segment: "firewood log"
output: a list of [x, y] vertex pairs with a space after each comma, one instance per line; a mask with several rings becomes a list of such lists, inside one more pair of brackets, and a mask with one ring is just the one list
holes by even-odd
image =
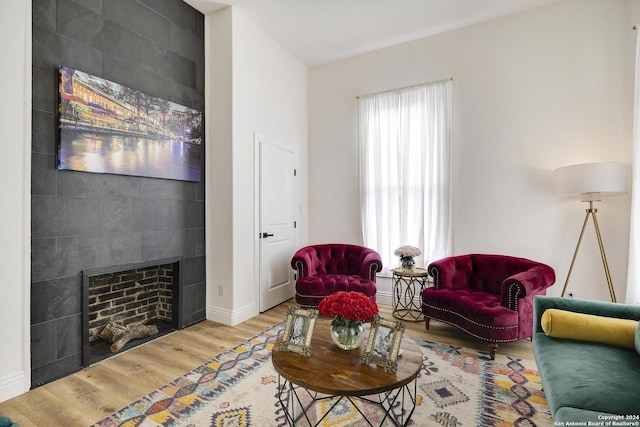
[[111, 343], [110, 350], [113, 353], [117, 353], [131, 340], [137, 338], [142, 338], [155, 335], [159, 333], [157, 326], [153, 325], [146, 325], [142, 322], [131, 323], [127, 325], [123, 325], [117, 322], [109, 321], [100, 334], [100, 337]]

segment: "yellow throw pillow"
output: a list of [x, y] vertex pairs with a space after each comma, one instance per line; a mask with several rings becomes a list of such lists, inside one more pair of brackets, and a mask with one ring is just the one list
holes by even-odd
[[557, 338], [570, 339], [582, 341], [596, 342], [634, 349], [635, 333], [638, 326], [639, 322], [634, 320], [614, 318], [580, 313], [556, 309], [547, 309], [543, 314], [541, 320], [541, 326], [546, 335]]

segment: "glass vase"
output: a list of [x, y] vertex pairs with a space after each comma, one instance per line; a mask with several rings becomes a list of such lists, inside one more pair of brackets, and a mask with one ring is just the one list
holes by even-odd
[[400, 259], [402, 268], [407, 271], [411, 271], [413, 270], [415, 266], [415, 262], [414, 257], [410, 256], [401, 256]]
[[359, 321], [346, 321], [346, 319], [340, 317], [336, 317], [332, 320], [331, 327], [331, 337], [335, 344], [340, 348], [346, 350], [351, 350], [359, 347], [365, 336], [365, 332], [364, 323]]

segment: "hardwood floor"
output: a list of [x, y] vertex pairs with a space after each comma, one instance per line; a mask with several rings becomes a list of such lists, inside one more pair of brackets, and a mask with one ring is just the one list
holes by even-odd
[[[239, 325], [232, 327], [209, 321], [205, 321], [163, 337], [98, 363], [86, 369], [35, 389], [0, 404], [0, 415], [8, 416], [22, 427], [35, 426], [88, 426], [207, 361], [286, 318], [287, 308], [294, 303], [290, 300]], [[471, 337], [451, 326], [433, 321], [428, 332], [422, 322], [406, 322], [406, 335], [487, 351], [487, 344]], [[529, 339], [500, 345], [498, 353], [533, 359], [532, 347]], [[380, 305], [380, 315], [391, 320], [391, 306]]]

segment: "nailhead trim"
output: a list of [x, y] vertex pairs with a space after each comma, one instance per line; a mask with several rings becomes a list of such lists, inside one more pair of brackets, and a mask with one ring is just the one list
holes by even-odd
[[[332, 294], [326, 295], [304, 295], [296, 291], [296, 295], [300, 297], [307, 298], [317, 298], [324, 299], [330, 295]], [[365, 295], [365, 293], [364, 292], [360, 292], [363, 295], [372, 300], [375, 296], [369, 297], [371, 296]], [[344, 291], [347, 292], [358, 292], [360, 291]], [[335, 291], [338, 292], [340, 291]]]
[[[509, 306], [506, 308], [508, 308], [516, 312], [518, 311], [518, 304], [519, 300], [520, 288], [519, 284], [515, 282], [513, 282], [509, 285], [508, 296], [509, 294], [508, 302]], [[515, 308], [510, 307], [512, 306], [512, 301], [515, 306]], [[515, 294], [513, 294], [513, 291], [515, 287]]]
[[[320, 296], [316, 295], [303, 295], [296, 291], [295, 295], [304, 298], [308, 298], [319, 299], [321, 300], [327, 297], [332, 294]], [[367, 296], [368, 299], [374, 300], [375, 296]], [[350, 291], [345, 291], [348, 292]], [[353, 291], [356, 292], [358, 291]]]
[[439, 271], [437, 267], [433, 266], [432, 266], [430, 271], [429, 272], [434, 279], [434, 287], [436, 288], [440, 288], [439, 283]]
[[[382, 265], [377, 262], [373, 262], [370, 266], [369, 271], [369, 279], [375, 282], [376, 280], [376, 273], [382, 269]], [[295, 260], [294, 263], [294, 269], [299, 271], [299, 277], [306, 277], [307, 275], [304, 268], [306, 264], [301, 260]]]
[[[460, 314], [456, 312], [438, 307], [433, 306], [428, 304], [422, 303], [423, 308], [425, 306], [431, 308], [435, 310], [443, 311], [457, 316], [469, 322], [478, 326], [490, 329], [501, 330], [506, 330], [516, 328], [518, 328], [518, 325], [514, 325], [501, 327], [486, 325], [479, 323]], [[438, 320], [440, 319], [435, 319]]]
[[297, 260], [294, 262], [295, 268], [295, 269], [299, 271], [299, 277], [306, 277], [305, 270], [304, 272], [305, 263], [301, 260]]
[[492, 339], [488, 339], [475, 334], [460, 326], [449, 321], [428, 317], [431, 319], [454, 326], [464, 331], [470, 335], [487, 342], [495, 342], [493, 343], [499, 342], [503, 343], [517, 341], [518, 339], [511, 340], [507, 340], [501, 339], [502, 340]]
[[369, 277], [369, 279], [375, 282], [376, 280], [376, 273], [382, 269], [382, 265], [377, 262], [372, 262], [370, 266]]

